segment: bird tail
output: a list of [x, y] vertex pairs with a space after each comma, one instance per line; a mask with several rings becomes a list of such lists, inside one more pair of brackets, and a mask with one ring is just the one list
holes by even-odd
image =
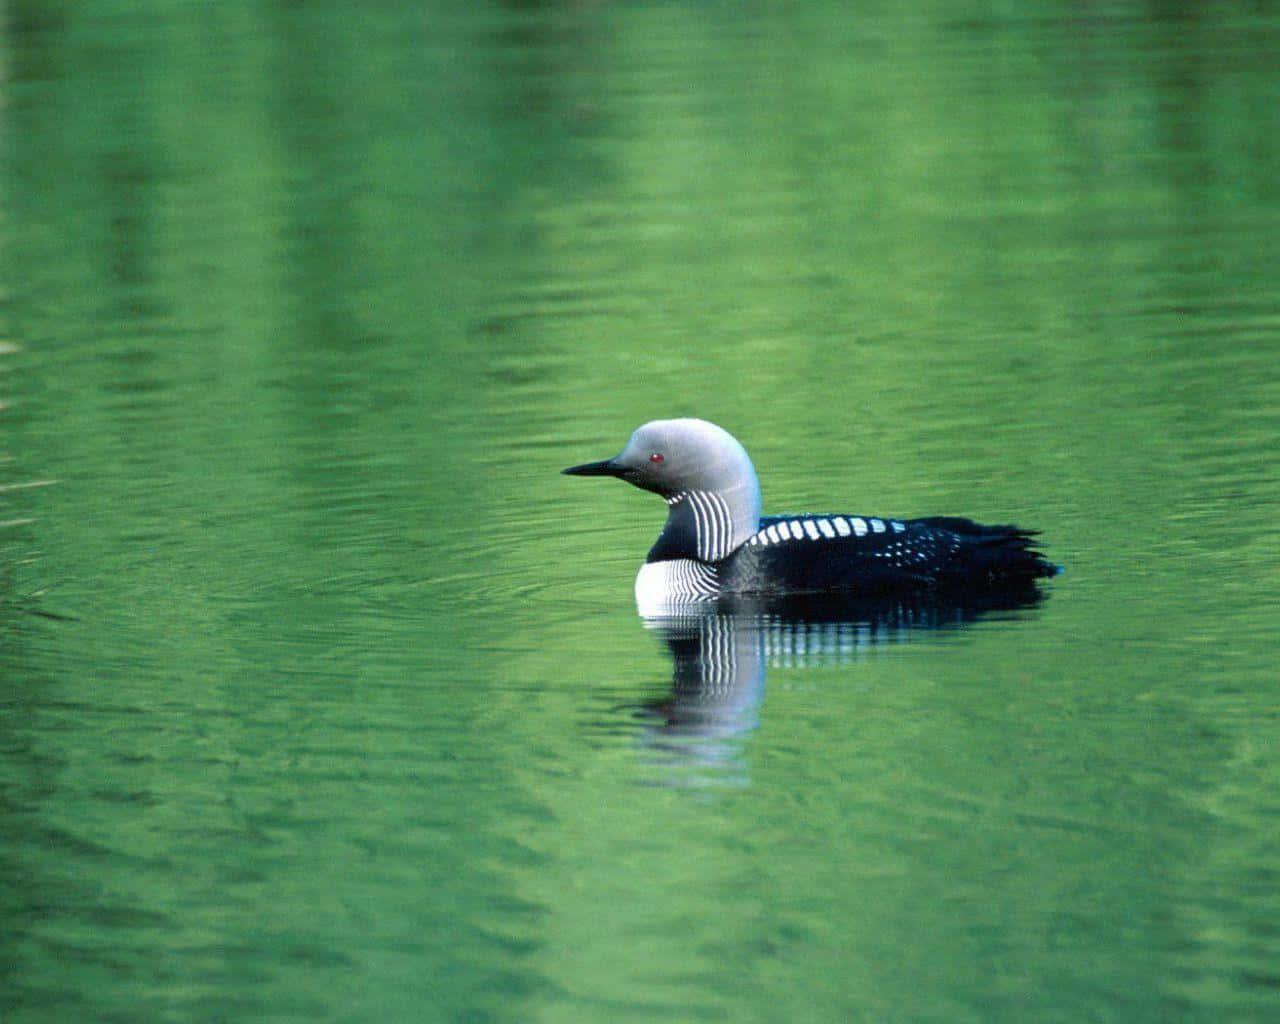
[[962, 541], [962, 558], [968, 576], [989, 581], [1017, 581], [1052, 577], [1063, 571], [1061, 567], [1049, 561], [1035, 547], [1038, 531], [1027, 530], [1011, 525], [983, 525], [960, 517], [935, 517], [927, 520], [930, 526], [953, 533]]

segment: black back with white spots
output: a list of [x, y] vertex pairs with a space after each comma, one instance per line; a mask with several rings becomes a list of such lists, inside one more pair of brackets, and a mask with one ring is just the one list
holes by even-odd
[[842, 591], [871, 592], [919, 588], [961, 588], [1023, 582], [1056, 574], [1057, 569], [1032, 548], [1034, 533], [1008, 525], [985, 526], [963, 518], [941, 517], [907, 520], [841, 515], [764, 516], [760, 530], [719, 566], [721, 590], [726, 593], [782, 593]]

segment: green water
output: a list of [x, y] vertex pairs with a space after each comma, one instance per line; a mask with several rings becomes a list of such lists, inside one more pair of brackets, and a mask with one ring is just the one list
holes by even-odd
[[[0, 1017], [7, 1021], [1265, 1021], [1280, 1018], [1280, 697], [1275, 656], [1280, 607], [1280, 116], [1280, 19], [1268, 5], [698, 4], [74, 4], [10, 0], [0, 39]], [[663, 517], [660, 502], [618, 483], [559, 477], [560, 467], [614, 454], [640, 421], [698, 414], [734, 431], [757, 461], [768, 511], [968, 515], [1040, 528], [1048, 555], [1068, 567], [1039, 604], [947, 625], [733, 633], [741, 669], [727, 693], [687, 685], [660, 633], [636, 619], [631, 580]]]

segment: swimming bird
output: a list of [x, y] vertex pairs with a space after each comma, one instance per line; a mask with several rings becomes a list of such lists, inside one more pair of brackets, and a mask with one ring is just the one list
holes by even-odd
[[1033, 548], [1035, 532], [1010, 525], [983, 525], [961, 517], [898, 518], [842, 514], [761, 516], [761, 492], [755, 468], [743, 445], [723, 428], [702, 419], [684, 418], [648, 422], [636, 429], [624, 449], [612, 458], [565, 468], [564, 475], [613, 476], [662, 497], [668, 507], [667, 522], [635, 579], [635, 595], [641, 607], [670, 602], [713, 600], [726, 595], [849, 594], [886, 594], [898, 592], [977, 590], [1026, 585], [1037, 578], [1054, 576], [1059, 569]]

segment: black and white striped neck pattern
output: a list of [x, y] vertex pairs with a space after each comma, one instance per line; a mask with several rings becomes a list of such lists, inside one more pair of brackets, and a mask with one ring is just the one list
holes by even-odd
[[695, 534], [696, 557], [703, 562], [715, 562], [725, 558], [736, 548], [733, 516], [728, 502], [719, 494], [713, 491], [681, 491], [664, 499], [669, 507], [685, 507], [692, 515]]

